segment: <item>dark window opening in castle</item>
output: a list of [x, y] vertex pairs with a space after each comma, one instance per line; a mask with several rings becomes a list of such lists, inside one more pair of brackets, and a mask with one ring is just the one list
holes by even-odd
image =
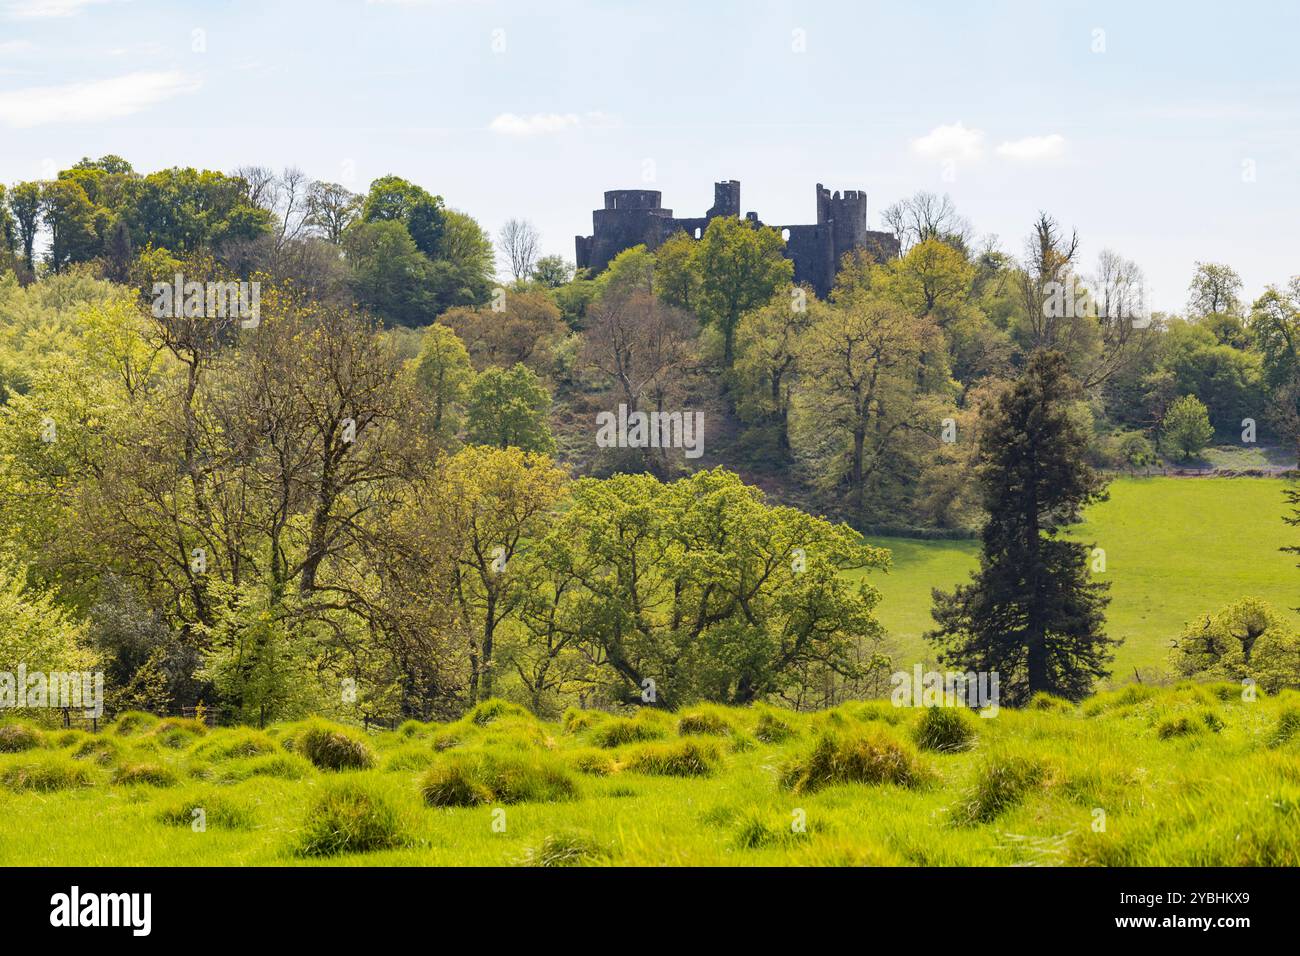
[[[652, 250], [679, 231], [698, 240], [711, 220], [721, 216], [740, 217], [740, 182], [732, 180], [715, 183], [715, 204], [700, 218], [674, 218], [672, 210], [663, 208], [660, 190], [611, 190], [604, 193], [604, 208], [593, 211], [593, 235], [575, 237], [577, 268], [588, 269], [593, 276], [604, 270], [620, 252], [641, 244]], [[893, 233], [867, 230], [867, 197], [865, 191], [853, 190], [832, 193], [819, 182], [816, 186], [816, 224], [774, 226], [785, 240], [785, 256], [794, 262], [794, 283], [811, 285], [819, 297], [825, 297], [831, 290], [843, 256], [854, 249], [864, 250], [879, 263], [899, 255], [899, 241]], [[748, 212], [745, 218], [761, 226], [756, 213]]]

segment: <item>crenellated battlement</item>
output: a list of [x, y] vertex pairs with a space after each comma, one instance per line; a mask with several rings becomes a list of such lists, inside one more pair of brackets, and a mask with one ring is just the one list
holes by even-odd
[[[576, 265], [594, 275], [602, 271], [618, 253], [642, 243], [652, 250], [678, 231], [698, 240], [712, 219], [741, 217], [740, 181], [734, 180], [715, 181], [713, 206], [700, 218], [677, 218], [662, 205], [662, 192], [655, 190], [623, 189], [604, 192], [604, 208], [593, 211], [593, 235], [575, 237]], [[794, 262], [796, 283], [809, 283], [822, 297], [829, 293], [843, 255], [854, 249], [864, 249], [879, 260], [899, 255], [898, 239], [890, 233], [867, 231], [867, 192], [855, 189], [832, 192], [819, 183], [816, 187], [816, 225], [775, 226], [786, 241], [786, 256]], [[745, 220], [761, 226], [757, 213], [747, 212]]]

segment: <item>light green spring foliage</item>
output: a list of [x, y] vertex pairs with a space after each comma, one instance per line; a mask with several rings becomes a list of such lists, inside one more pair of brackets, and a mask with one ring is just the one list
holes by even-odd
[[[671, 715], [644, 710], [632, 718], [663, 733], [601, 747], [620, 716], [573, 710], [560, 725], [539, 721], [513, 705], [488, 702], [453, 725], [407, 724], [365, 739], [377, 759], [364, 769], [320, 770], [284, 746], [305, 737], [309, 724], [197, 731], [186, 723], [132, 716], [96, 735], [48, 729], [25, 737], [22, 749], [0, 753], [0, 864], [333, 865], [1300, 865], [1300, 695], [1290, 692], [1245, 701], [1239, 684], [1185, 684], [1164, 688], [1135, 685], [1073, 705], [1046, 699], [988, 720], [967, 715], [962, 748], [933, 749], [939, 725], [924, 710], [858, 703], [811, 715], [759, 708], [706, 707]], [[169, 745], [177, 731], [189, 731], [186, 746]]]

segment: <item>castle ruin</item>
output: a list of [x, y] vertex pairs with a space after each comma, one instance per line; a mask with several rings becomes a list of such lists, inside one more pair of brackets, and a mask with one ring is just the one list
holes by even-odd
[[[677, 218], [661, 205], [662, 193], [656, 190], [611, 190], [604, 193], [604, 208], [593, 211], [593, 235], [575, 237], [577, 266], [595, 275], [604, 270], [613, 258], [626, 249], [643, 244], [651, 251], [679, 230], [695, 240], [701, 238], [711, 219], [723, 216], [740, 217], [740, 182], [731, 180], [714, 183], [714, 205], [700, 218]], [[775, 226], [785, 241], [785, 256], [794, 262], [794, 283], [811, 285], [819, 297], [825, 297], [832, 288], [843, 254], [861, 248], [880, 263], [899, 254], [899, 240], [891, 233], [867, 230], [867, 193], [856, 189], [832, 193], [820, 184], [816, 185], [816, 224]], [[755, 212], [746, 212], [745, 219], [762, 226]]]

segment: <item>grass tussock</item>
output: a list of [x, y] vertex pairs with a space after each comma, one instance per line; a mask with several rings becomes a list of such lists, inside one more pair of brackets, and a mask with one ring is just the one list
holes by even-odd
[[1280, 747], [1300, 737], [1300, 706], [1287, 706], [1279, 713], [1276, 724], [1269, 738], [1269, 746], [1274, 747]]
[[963, 708], [939, 707], [924, 708], [912, 729], [913, 740], [920, 749], [941, 753], [955, 753], [968, 749], [974, 742], [977, 736], [975, 721]]
[[482, 726], [505, 717], [516, 717], [530, 720], [534, 719], [532, 714], [525, 708], [517, 704], [496, 698], [492, 698], [477, 705], [467, 714], [465, 719], [475, 724]]
[[0, 753], [17, 753], [29, 750], [41, 748], [46, 745], [45, 737], [40, 731], [25, 724], [13, 723], [0, 726]]
[[759, 714], [754, 731], [754, 736], [760, 741], [767, 744], [777, 744], [782, 743], [797, 735], [798, 731], [791, 720], [775, 711], [764, 709]]
[[101, 766], [107, 766], [120, 759], [124, 751], [123, 746], [114, 738], [102, 735], [88, 737], [73, 749], [72, 755], [75, 759], [88, 761]]
[[155, 818], [161, 823], [171, 826], [188, 828], [193, 832], [205, 832], [210, 829], [231, 830], [251, 830], [255, 824], [255, 815], [248, 805], [219, 792], [212, 792], [193, 796], [181, 801], [171, 803], [157, 812]]
[[112, 783], [116, 785], [133, 786], [140, 785], [158, 787], [171, 787], [178, 783], [178, 775], [171, 769], [159, 762], [125, 762], [113, 772]]
[[564, 830], [548, 834], [537, 844], [526, 848], [518, 861], [518, 865], [536, 867], [572, 867], [598, 865], [609, 861], [614, 855], [610, 847], [587, 832], [572, 830]]
[[575, 780], [563, 763], [548, 754], [539, 753], [530, 755], [489, 751], [472, 751], [450, 755], [431, 768], [421, 781], [421, 791], [426, 805], [438, 807], [462, 807], [489, 804], [509, 804], [527, 802], [549, 802], [569, 800], [577, 796], [578, 790]]
[[610, 716], [604, 712], [598, 710], [570, 708], [562, 715], [561, 725], [565, 734], [577, 734], [590, 729]]
[[307, 811], [295, 849], [301, 856], [320, 857], [393, 849], [411, 845], [414, 841], [402, 814], [390, 798], [374, 786], [355, 780], [330, 783], [320, 792]]
[[869, 729], [856, 732], [823, 733], [810, 749], [788, 761], [781, 769], [781, 784], [795, 793], [810, 793], [832, 785], [852, 783], [869, 784], [890, 784], [903, 787], [916, 787], [926, 780], [927, 774], [917, 755], [903, 742], [883, 730]]
[[128, 711], [120, 714], [113, 723], [112, 732], [119, 736], [136, 736], [150, 729], [159, 722], [159, 718], [146, 712], [138, 711]]
[[647, 716], [645, 711], [632, 718], [613, 718], [605, 722], [598, 724], [592, 735], [592, 739], [599, 747], [612, 748], [629, 744], [663, 739], [668, 736], [668, 731], [661, 720]]
[[314, 720], [304, 725], [300, 731], [291, 738], [293, 751], [301, 755], [319, 769], [333, 771], [360, 770], [369, 769], [375, 765], [375, 754], [369, 745], [352, 732], [324, 721]]
[[196, 758], [209, 761], [220, 762], [276, 753], [281, 750], [275, 739], [265, 732], [248, 728], [216, 731], [210, 738], [195, 746], [193, 753]]
[[678, 777], [702, 777], [714, 775], [721, 766], [721, 757], [719, 749], [713, 741], [689, 739], [647, 744], [631, 752], [623, 765], [623, 769], [637, 773], [657, 776]]
[[62, 755], [43, 755], [37, 758], [8, 763], [0, 768], [0, 786], [12, 791], [29, 791], [47, 793], [93, 786], [94, 778], [87, 767]]
[[1048, 767], [1042, 760], [1024, 755], [995, 754], [982, 761], [977, 768], [972, 782], [955, 808], [953, 819], [960, 825], [972, 826], [991, 822], [1012, 808], [1020, 804], [1030, 792], [1043, 784], [1048, 779]]
[[679, 718], [677, 729], [680, 735], [730, 736], [736, 732], [735, 725], [724, 709], [714, 706], [700, 706], [687, 711]]

